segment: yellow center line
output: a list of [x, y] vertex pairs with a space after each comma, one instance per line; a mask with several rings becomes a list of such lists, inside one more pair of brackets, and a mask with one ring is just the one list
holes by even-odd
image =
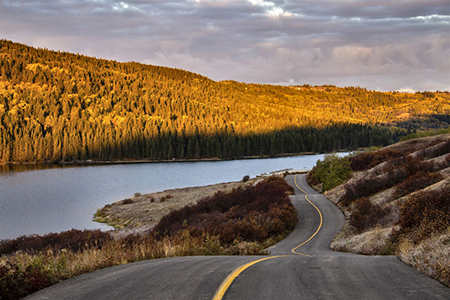
[[296, 252], [297, 249], [301, 247], [307, 243], [313, 238], [315, 237], [320, 230], [322, 226], [323, 222], [323, 217], [321, 212], [317, 206], [309, 200], [308, 195], [297, 183], [297, 176], [299, 175], [295, 175], [294, 179], [294, 183], [298, 189], [305, 193], [305, 199], [318, 211], [320, 218], [320, 223], [315, 233], [308, 239], [304, 242], [293, 249], [291, 251], [296, 254], [302, 255], [309, 256], [308, 254], [300, 253], [301, 252]]
[[[230, 273], [222, 283], [214, 295], [213, 300], [221, 300], [232, 283], [242, 272], [253, 265], [263, 261], [275, 258], [287, 257], [291, 255], [282, 255], [278, 256], [269, 257], [250, 262], [237, 268], [231, 273]], [[305, 199], [318, 211], [320, 218], [320, 223], [318, 228], [314, 234], [308, 239], [304, 242], [293, 249], [292, 250], [293, 254], [308, 256], [310, 255], [302, 253], [294, 251], [296, 250], [308, 242], [318, 233], [322, 226], [323, 221], [323, 217], [321, 212], [318, 207], [311, 202], [308, 198], [308, 194], [302, 189], [298, 186], [297, 181], [297, 174], [294, 178], [294, 183], [298, 189], [305, 193]]]
[[260, 262], [274, 258], [285, 257], [290, 256], [288, 255], [280, 255], [282, 256], [277, 256], [269, 257], [250, 262], [237, 268], [231, 273], [226, 278], [216, 292], [216, 293], [213, 298], [213, 300], [221, 300], [228, 289], [229, 287], [235, 279], [237, 277], [245, 270], [251, 266]]

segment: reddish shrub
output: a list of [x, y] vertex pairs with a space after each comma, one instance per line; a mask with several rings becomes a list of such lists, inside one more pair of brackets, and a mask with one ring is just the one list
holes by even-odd
[[399, 227], [398, 231], [394, 232], [394, 236], [398, 237], [403, 235], [407, 236], [417, 243], [435, 233], [442, 233], [450, 227], [450, 190], [449, 188], [435, 191], [420, 192], [409, 197], [400, 207], [400, 212], [398, 221], [396, 223]]
[[434, 147], [429, 147], [424, 150], [424, 156], [429, 157], [427, 158], [432, 158], [444, 155], [450, 153], [450, 140], [443, 142]]
[[166, 195], [162, 197], [161, 197], [159, 201], [162, 203], [168, 200], [169, 199], [173, 198], [174, 197], [170, 194], [168, 194]]
[[368, 177], [362, 178], [352, 183], [348, 183], [344, 185], [345, 189], [345, 193], [341, 201], [341, 205], [347, 206], [357, 199], [363, 197], [367, 197], [380, 191], [388, 187], [389, 181], [379, 177], [375, 176]]
[[315, 165], [311, 171], [307, 173], [306, 178], [307, 183], [311, 186], [314, 186], [320, 184], [320, 182], [314, 174], [315, 174], [317, 169]]
[[214, 236], [218, 235], [223, 243], [230, 244], [236, 239], [255, 241], [262, 241], [272, 235], [278, 235], [283, 232], [294, 228], [297, 220], [295, 209], [286, 194], [294, 191], [282, 178], [270, 177], [254, 186], [240, 187], [228, 193], [219, 192], [212, 196], [201, 200], [196, 205], [188, 206], [173, 212], [162, 218], [154, 229], [152, 234], [159, 238], [165, 235], [173, 235], [186, 227], [192, 236], [199, 236], [205, 233]]
[[409, 177], [397, 185], [391, 199], [396, 199], [404, 196], [427, 187], [433, 184], [442, 180], [444, 178], [438, 173], [430, 173], [419, 171], [419, 172]]
[[385, 173], [392, 174], [395, 170], [400, 176], [393, 177], [397, 182], [397, 183], [406, 178], [414, 174], [423, 169], [427, 169], [427, 164], [424, 164], [420, 157], [415, 157], [408, 155], [393, 159], [387, 162], [383, 169]]
[[111, 235], [107, 232], [103, 232], [100, 230], [80, 230], [72, 229], [72, 230], [59, 233], [50, 233], [43, 236], [37, 235], [22, 236], [11, 240], [4, 240], [0, 241], [0, 254], [9, 254], [20, 250], [30, 253], [36, 253], [41, 251], [67, 249], [77, 253], [87, 247], [96, 247], [101, 248], [104, 243], [111, 240]]
[[126, 199], [122, 201], [121, 204], [123, 205], [135, 203], [134, 202], [132, 199]]
[[397, 151], [390, 150], [386, 149], [387, 150], [381, 150], [373, 152], [365, 152], [355, 156], [349, 158], [350, 164], [353, 171], [357, 171], [368, 170], [381, 163], [392, 159], [404, 156], [404, 153]]
[[419, 158], [407, 155], [393, 159], [387, 162], [383, 169], [384, 175], [382, 176], [374, 176], [374, 175], [361, 178], [358, 180], [344, 185], [345, 189], [345, 193], [341, 201], [341, 204], [347, 206], [358, 198], [370, 196], [385, 189], [392, 187], [410, 177], [422, 171], [424, 172], [430, 169], [430, 164], [424, 162]]
[[374, 227], [379, 224], [388, 211], [380, 206], [376, 204], [371, 203], [370, 199], [363, 197], [364, 198], [357, 199], [354, 204], [354, 209], [350, 216], [349, 224], [355, 228], [357, 232], [362, 232], [366, 230]]

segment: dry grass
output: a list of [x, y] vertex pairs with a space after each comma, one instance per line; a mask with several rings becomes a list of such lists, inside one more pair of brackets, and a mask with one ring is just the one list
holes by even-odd
[[283, 236], [272, 238], [262, 242], [240, 241], [236, 240], [233, 244], [224, 246], [220, 241], [218, 236], [210, 236], [205, 234], [197, 237], [192, 237], [189, 232], [185, 230], [175, 235], [158, 240], [150, 237], [136, 236], [127, 239], [113, 240], [106, 243], [101, 249], [87, 248], [82, 251], [76, 252], [64, 249], [54, 251], [50, 250], [33, 254], [20, 251], [10, 255], [4, 255], [0, 257], [0, 299], [19, 299], [29, 294], [61, 281], [81, 274], [116, 265], [145, 260], [168, 257], [200, 255], [256, 255], [267, 254], [264, 249], [280, 240]]
[[205, 235], [198, 237], [192, 237], [187, 230], [176, 235], [159, 240], [148, 237], [136, 236], [132, 239], [112, 241], [107, 242], [101, 249], [87, 248], [82, 251], [76, 252], [64, 249], [53, 251], [40, 252], [35, 255], [20, 251], [10, 255], [3, 255], [0, 259], [0, 299], [18, 299], [46, 287], [72, 277], [99, 269], [121, 264], [144, 260], [168, 257], [195, 255], [210, 255], [243, 254], [247, 255], [264, 254], [263, 250], [267, 244], [247, 242], [243, 243], [238, 242], [225, 248], [220, 242], [218, 238]]
[[[333, 250], [337, 251], [368, 255], [388, 255], [393, 254], [391, 244], [390, 233], [391, 235], [391, 228], [381, 228], [381, 226], [378, 226], [373, 229], [365, 232], [361, 234], [352, 234], [351, 232], [343, 233], [333, 240], [332, 244], [330, 246]], [[348, 223], [345, 227], [349, 228]]]
[[[410, 158], [406, 157], [388, 162], [381, 162], [370, 169], [353, 173], [352, 177], [347, 183], [327, 192], [325, 196], [341, 208], [348, 219], [341, 233], [336, 236], [331, 245], [333, 250], [362, 254], [374, 255], [383, 254], [397, 254], [404, 262], [450, 286], [450, 221], [448, 193], [450, 189], [450, 133], [416, 140], [410, 140], [381, 149], [386, 149], [408, 153]], [[404, 178], [400, 178], [395, 184], [381, 182], [380, 189], [367, 197], [371, 203], [368, 210], [363, 212], [356, 204], [360, 199], [346, 200], [347, 188], [360, 185], [359, 189], [365, 191], [371, 188], [368, 179], [374, 179], [390, 178], [385, 174], [397, 172], [401, 167], [405, 170]], [[388, 213], [367, 226], [350, 226], [360, 223], [373, 215], [373, 208], [385, 209]], [[359, 162], [364, 165], [364, 160]]]
[[97, 211], [95, 215], [94, 220], [98, 222], [105, 223], [118, 229], [123, 229], [115, 234], [118, 236], [125, 236], [131, 233], [136, 233], [149, 230], [155, 226], [163, 216], [167, 215], [171, 211], [179, 209], [187, 205], [191, 205], [206, 197], [212, 196], [219, 191], [228, 192], [238, 187], [242, 186], [251, 185], [255, 179], [244, 182], [238, 182], [222, 183], [213, 185], [175, 189], [154, 193], [142, 195], [129, 199], [121, 200], [105, 206]]
[[450, 227], [446, 234], [441, 235], [437, 235], [423, 241], [417, 245], [407, 239], [400, 241], [398, 255], [401, 260], [428, 275], [440, 281], [450, 287]]
[[[159, 242], [148, 240], [146, 241], [142, 240], [131, 248], [125, 246], [125, 241], [110, 241], [103, 245], [101, 249], [93, 248], [86, 248], [82, 251], [73, 251], [65, 249], [42, 251], [34, 254], [21, 251], [8, 255], [3, 255], [0, 259], [0, 298], [11, 299], [18, 299], [36, 291], [63, 280], [76, 276], [80, 274], [115, 265], [146, 259], [172, 256], [196, 249], [201, 248], [201, 242], [199, 245], [199, 240], [185, 239], [182, 237], [177, 237], [173, 239], [167, 239]], [[194, 244], [200, 247], [192, 247]]]

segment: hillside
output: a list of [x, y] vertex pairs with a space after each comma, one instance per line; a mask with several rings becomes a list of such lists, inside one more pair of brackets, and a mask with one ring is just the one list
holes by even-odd
[[143, 159], [162, 160], [202, 158], [229, 158], [307, 152], [320, 152], [390, 144], [407, 132], [422, 129], [448, 127], [450, 123], [450, 94], [446, 92], [427, 92], [412, 94], [392, 92], [375, 92], [357, 87], [338, 88], [333, 86], [280, 86], [238, 83], [233, 81], [216, 82], [197, 74], [181, 70], [134, 63], [122, 63], [67, 53], [34, 48], [4, 40], [0, 40], [0, 163], [19, 162], [56, 162], [67, 161]]
[[347, 217], [347, 222], [341, 234], [336, 237], [331, 246], [334, 250], [373, 255], [386, 254], [396, 254], [405, 262], [450, 286], [450, 134], [441, 135], [409, 140], [392, 145], [373, 152], [362, 153], [349, 159], [353, 173], [350, 179], [325, 193], [326, 197], [339, 206]]

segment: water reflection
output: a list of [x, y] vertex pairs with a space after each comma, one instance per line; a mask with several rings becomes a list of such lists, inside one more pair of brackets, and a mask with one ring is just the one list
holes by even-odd
[[61, 168], [65, 168], [66, 166], [65, 165], [47, 164], [10, 164], [6, 165], [0, 165], [0, 176], [4, 173], [20, 172], [33, 171], [49, 169]]

